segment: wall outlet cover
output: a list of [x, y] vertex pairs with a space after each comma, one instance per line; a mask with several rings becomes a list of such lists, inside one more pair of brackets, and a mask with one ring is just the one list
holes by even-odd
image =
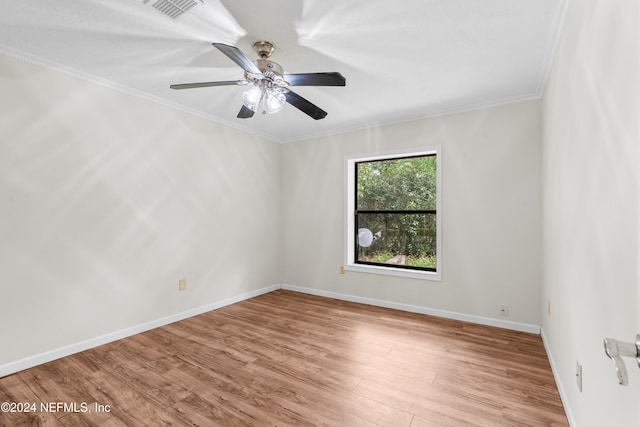
[[576, 361], [576, 380], [577, 386], [580, 392], [582, 392], [582, 366], [578, 363], [580, 362]]
[[506, 317], [509, 315], [509, 306], [507, 305], [501, 305], [500, 308], [500, 315]]

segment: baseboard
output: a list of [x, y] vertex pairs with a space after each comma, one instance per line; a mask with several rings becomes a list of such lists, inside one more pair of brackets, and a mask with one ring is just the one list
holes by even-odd
[[246, 293], [172, 315], [114, 332], [62, 347], [13, 362], [8, 363], [0, 366], [0, 378], [29, 368], [102, 345], [111, 342], [185, 319], [232, 304], [280, 289], [281, 285], [277, 284]]
[[[400, 303], [339, 293], [332, 292], [286, 284], [277, 284], [246, 293], [162, 318], [93, 338], [5, 364], [0, 366], [0, 378], [45, 363], [83, 351], [159, 327], [182, 320], [229, 305], [280, 289], [288, 290], [342, 300], [440, 317], [531, 333], [540, 334], [541, 330], [540, 326], [502, 320]], [[548, 349], [546, 350], [555, 376], [556, 372]], [[564, 404], [567, 400], [561, 392], [562, 400]], [[560, 392], [561, 387], [556, 376], [556, 380]]]
[[570, 407], [569, 405], [569, 401], [561, 381], [554, 361], [553, 356], [543, 329], [541, 326], [541, 335], [543, 343], [552, 371], [559, 394], [570, 426], [574, 427], [577, 426]]
[[423, 314], [463, 321], [490, 326], [530, 333], [540, 334], [541, 328], [539, 325], [534, 325], [466, 314], [431, 308], [400, 303], [345, 294], [338, 293], [286, 284], [281, 284], [282, 289], [342, 300], [359, 303]]

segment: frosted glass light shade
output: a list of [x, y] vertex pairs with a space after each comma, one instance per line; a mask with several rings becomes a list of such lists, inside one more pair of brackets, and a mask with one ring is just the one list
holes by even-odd
[[259, 86], [255, 86], [243, 93], [243, 104], [248, 108], [255, 112], [262, 110], [262, 114], [270, 114], [278, 112], [283, 108], [286, 98], [282, 91], [276, 88], [267, 88]]
[[255, 86], [248, 90], [243, 93], [243, 104], [248, 108], [255, 112], [258, 110], [258, 107], [263, 96], [263, 89], [257, 86]]
[[265, 105], [265, 110], [267, 114], [270, 114], [278, 112], [283, 108], [286, 99], [284, 94], [275, 89], [268, 89], [266, 94]]

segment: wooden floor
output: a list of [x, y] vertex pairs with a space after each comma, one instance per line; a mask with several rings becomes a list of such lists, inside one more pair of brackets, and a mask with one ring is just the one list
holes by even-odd
[[279, 290], [271, 293], [46, 364], [0, 379], [0, 402], [25, 403], [35, 412], [0, 413], [0, 425], [93, 426], [160, 426], [164, 425], [239, 426], [326, 425], [349, 426], [568, 426], [566, 418], [540, 336]]

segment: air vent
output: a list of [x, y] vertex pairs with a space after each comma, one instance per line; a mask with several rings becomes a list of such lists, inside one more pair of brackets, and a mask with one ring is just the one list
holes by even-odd
[[[202, 0], [197, 1], [193, 0], [157, 0], [151, 5], [162, 13], [172, 18], [172, 19], [176, 19], [184, 14], [195, 6], [199, 3], [203, 4]], [[144, 5], [148, 3], [152, 0], [143, 0]]]

